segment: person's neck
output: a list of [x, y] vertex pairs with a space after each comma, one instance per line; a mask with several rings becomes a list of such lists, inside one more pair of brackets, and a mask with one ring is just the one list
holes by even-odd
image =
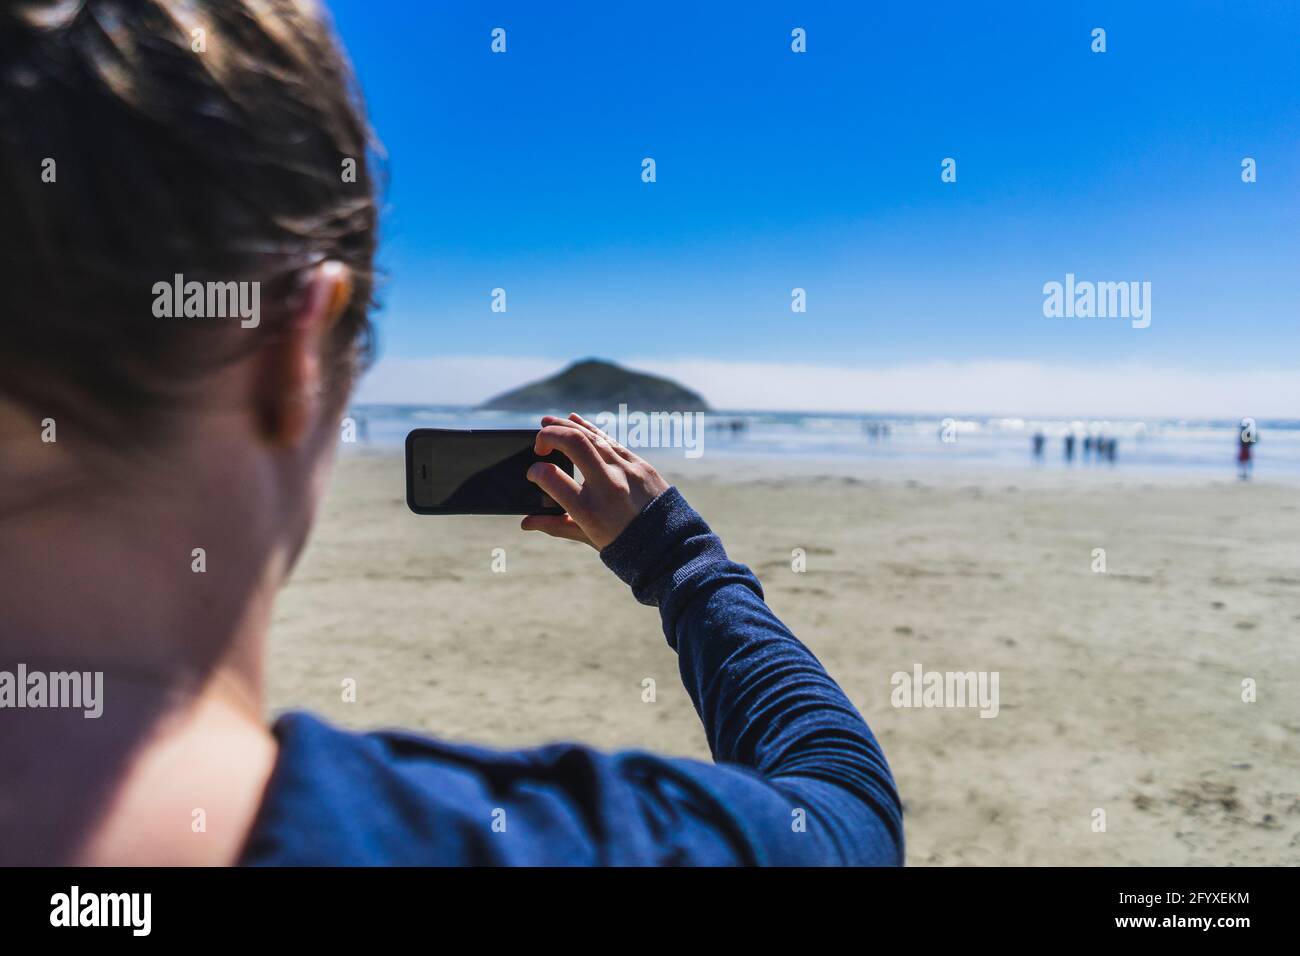
[[74, 462], [52, 450], [47, 462], [18, 464], [0, 451], [0, 601], [6, 612], [0, 622], [0, 659], [17, 660], [23, 655], [64, 661], [104, 664], [103, 669], [192, 690], [204, 686], [219, 672], [259, 710], [262, 698], [264, 641], [276, 588], [286, 572], [286, 557], [274, 531], [277, 520], [268, 479], [239, 464], [213, 458], [181, 459], [188, 463], [139, 469], [127, 478], [95, 463]]
[[[0, 672], [102, 674], [102, 716], [88, 720], [80, 710], [29, 709], [9, 711], [0, 722], [0, 752], [7, 754], [7, 773], [0, 785], [0, 862], [122, 861], [128, 847], [151, 861], [222, 862], [244, 836], [238, 824], [202, 841], [147, 838], [149, 815], [183, 813], [177, 833], [187, 833], [191, 809], [222, 810], [226, 819], [253, 813], [275, 751], [263, 720], [263, 657], [275, 586], [284, 572], [278, 550], [257, 545], [258, 508], [213, 509], [208, 501], [82, 491], [72, 496], [52, 480], [0, 483], [0, 608]], [[228, 497], [252, 501], [259, 489], [243, 487]], [[171, 786], [187, 778], [208, 784], [199, 791]]]

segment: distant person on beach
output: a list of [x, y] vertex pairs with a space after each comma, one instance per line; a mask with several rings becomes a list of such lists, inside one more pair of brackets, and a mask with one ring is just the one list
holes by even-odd
[[1045, 443], [1045, 437], [1042, 432], [1036, 432], [1032, 438], [1032, 453], [1034, 458], [1037, 463], [1042, 463]]
[[1065, 435], [1064, 442], [1064, 457], [1067, 464], [1072, 463], [1074, 457], [1076, 436], [1072, 432]]
[[1252, 423], [1244, 422], [1238, 433], [1238, 446], [1237, 459], [1239, 480], [1249, 480], [1253, 465], [1253, 446], [1258, 440], [1258, 435]]
[[[403, 732], [350, 733], [302, 711], [266, 724], [267, 643], [275, 599], [304, 547], [330, 474], [349, 393], [366, 361], [378, 223], [374, 150], [350, 68], [318, 6], [291, 0], [38, 0], [0, 5], [0, 494], [0, 667], [76, 680], [78, 707], [32, 704], [0, 713], [0, 864], [525, 864], [529, 865], [900, 864], [903, 858], [902, 806], [882, 750], [850, 699], [765, 603], [759, 582], [655, 468], [577, 416], [541, 420], [536, 452], [563, 451], [582, 471], [581, 485], [552, 465], [535, 464], [527, 475], [568, 513], [524, 519], [522, 528], [590, 544], [638, 602], [654, 607], [716, 763], [631, 751], [607, 754], [573, 742], [505, 752]], [[573, 595], [591, 584], [557, 577], [546, 605], [512, 610], [498, 584], [474, 608], [505, 626], [538, 619], [590, 643], [587, 654], [651, 635], [610, 632], [610, 621], [588, 620]], [[208, 287], [257, 289], [256, 323], [222, 311], [162, 319], [150, 289], [181, 279]], [[192, 22], [203, 23], [210, 55], [192, 50]], [[57, 182], [41, 180], [44, 158], [58, 157]], [[404, 642], [444, 622], [417, 619]], [[665, 906], [700, 910], [678, 892]], [[336, 695], [339, 674], [316, 675]], [[514, 724], [528, 728], [526, 704]]]

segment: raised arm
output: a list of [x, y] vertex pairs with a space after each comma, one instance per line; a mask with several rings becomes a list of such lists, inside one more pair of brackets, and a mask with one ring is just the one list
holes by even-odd
[[765, 605], [760, 583], [747, 567], [730, 561], [719, 539], [674, 487], [670, 489], [653, 468], [575, 415], [570, 421], [547, 419], [538, 439], [539, 453], [558, 448], [572, 457], [586, 480], [579, 486], [552, 465], [538, 465], [530, 476], [568, 510], [568, 516], [525, 518], [524, 527], [585, 541], [600, 549], [603, 561], [632, 588], [637, 600], [659, 608], [667, 641], [678, 652], [681, 676], [701, 718], [717, 767], [698, 781], [730, 807], [726, 827], [739, 834], [754, 862], [893, 864], [902, 862], [901, 806], [886, 761], [868, 726], [814, 656]]

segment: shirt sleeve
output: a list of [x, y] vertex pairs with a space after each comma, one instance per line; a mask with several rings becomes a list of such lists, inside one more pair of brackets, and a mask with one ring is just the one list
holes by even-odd
[[350, 734], [305, 714], [286, 714], [275, 724], [280, 753], [241, 862], [268, 865], [794, 865], [896, 865], [904, 855], [900, 805], [885, 759], [866, 724], [819, 663], [765, 605], [759, 583], [748, 569], [729, 560], [720, 541], [674, 488], [646, 508], [601, 556], [643, 602], [658, 606], [666, 636], [678, 653], [682, 678], [702, 721], [715, 763], [629, 751], [606, 754], [572, 742], [504, 752], [397, 731]]
[[805, 864], [900, 865], [903, 859], [902, 805], [882, 750], [862, 717], [818, 661], [765, 604], [760, 583], [748, 568], [729, 559], [720, 540], [674, 487], [657, 497], [601, 555], [603, 562], [630, 586], [639, 602], [658, 607], [666, 639], [678, 654], [681, 677], [702, 721], [716, 766], [679, 762], [680, 769], [718, 799], [727, 819], [714, 821], [741, 862]]

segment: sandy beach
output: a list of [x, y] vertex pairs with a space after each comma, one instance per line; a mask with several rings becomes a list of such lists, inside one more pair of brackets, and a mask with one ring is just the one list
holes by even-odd
[[[721, 535], [733, 557], [757, 571], [773, 609], [820, 658], [866, 717], [886, 749], [905, 803], [910, 865], [1152, 865], [1300, 864], [1300, 489], [1292, 485], [1192, 477], [1160, 481], [1118, 472], [946, 471], [936, 477], [919, 466], [864, 466], [851, 474], [740, 469], [746, 480], [724, 480], [718, 463], [656, 462]], [[276, 611], [269, 676], [272, 710], [305, 708], [350, 728], [406, 727], [448, 739], [511, 747], [572, 738], [603, 748], [639, 748], [709, 759], [702, 731], [653, 610], [639, 605], [587, 547], [523, 532], [511, 517], [420, 518], [406, 510], [399, 454], [364, 451], [341, 459], [312, 541]], [[892, 674], [924, 670], [998, 672], [998, 716], [984, 719], [972, 708], [892, 707]], [[794, 548], [806, 554], [806, 572], [791, 569]], [[654, 703], [642, 702], [644, 679], [657, 684]], [[1256, 681], [1257, 700], [1242, 701], [1245, 679]], [[346, 680], [356, 680], [356, 702], [343, 701]], [[1105, 549], [1106, 572], [1094, 571], [1097, 548]]]

